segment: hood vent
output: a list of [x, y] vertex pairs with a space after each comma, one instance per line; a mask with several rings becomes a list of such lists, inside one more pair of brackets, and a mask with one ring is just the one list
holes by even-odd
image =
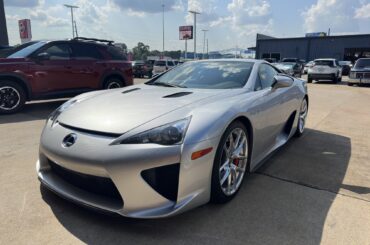
[[140, 90], [140, 88], [135, 88], [127, 90], [126, 90], [122, 92], [124, 94], [129, 93], [135, 91]]
[[176, 93], [164, 96], [163, 98], [171, 98], [182, 97], [193, 93], [191, 92], [179, 92], [177, 93]]

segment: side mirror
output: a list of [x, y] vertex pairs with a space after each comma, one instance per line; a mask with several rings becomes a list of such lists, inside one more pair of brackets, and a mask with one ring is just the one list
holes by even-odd
[[36, 56], [38, 61], [43, 61], [48, 60], [50, 59], [50, 55], [48, 53], [44, 52], [42, 53], [40, 53]]
[[276, 75], [274, 78], [275, 81], [272, 87], [275, 89], [284, 88], [292, 86], [294, 79], [288, 76], [280, 75]]

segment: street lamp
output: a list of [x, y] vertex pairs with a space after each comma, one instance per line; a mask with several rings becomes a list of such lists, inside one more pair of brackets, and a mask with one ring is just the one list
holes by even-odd
[[206, 32], [210, 30], [203, 29], [200, 31], [203, 31], [203, 50], [202, 59], [206, 58], [205, 57], [205, 52], [206, 38]]
[[66, 4], [64, 4], [65, 7], [70, 8], [71, 15], [72, 27], [72, 35], [73, 39], [75, 36], [75, 32], [77, 37], [78, 36], [77, 31], [77, 25], [75, 29], [76, 22], [75, 24], [74, 19], [73, 10], [78, 8], [80, 7], [72, 5]]
[[162, 49], [163, 55], [164, 57], [165, 45], [165, 32], [164, 27], [165, 29], [164, 24], [164, 16], [165, 6], [162, 2], [162, 11], [163, 9], [162, 14], [162, 21], [163, 37], [163, 45]]
[[189, 13], [192, 13], [194, 16], [194, 61], [196, 58], [196, 15], [201, 13], [199, 12], [195, 12], [197, 11], [190, 10]]

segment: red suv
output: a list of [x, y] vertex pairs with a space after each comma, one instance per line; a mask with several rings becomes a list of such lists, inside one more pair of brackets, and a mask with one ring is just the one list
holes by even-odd
[[44, 99], [73, 96], [80, 93], [100, 89], [111, 89], [131, 85], [133, 84], [133, 75], [131, 63], [127, 61], [120, 49], [114, 46], [112, 41], [82, 38], [62, 41], [37, 41], [14, 53], [4, 59], [0, 59], [0, 114], [13, 113], [20, 110], [27, 100]]

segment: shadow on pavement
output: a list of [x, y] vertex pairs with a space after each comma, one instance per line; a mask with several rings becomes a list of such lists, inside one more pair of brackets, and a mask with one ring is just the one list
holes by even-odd
[[172, 218], [153, 220], [140, 220], [109, 216], [91, 211], [75, 205], [60, 198], [46, 189], [41, 188], [42, 197], [51, 208], [59, 222], [70, 232], [84, 243], [91, 244], [172, 244], [176, 243], [187, 244], [298, 244], [320, 244], [326, 218], [329, 210], [337, 192], [343, 186], [342, 182], [345, 175], [351, 154], [351, 142], [349, 138], [338, 135], [308, 129], [304, 136], [298, 139], [293, 139], [284, 147], [273, 155], [257, 173], [251, 174], [245, 181], [238, 195], [229, 203], [222, 205], [208, 204]]
[[68, 99], [60, 99], [62, 100], [57, 100], [47, 101], [37, 102], [27, 103], [21, 111], [17, 113], [8, 115], [0, 115], [0, 124], [31, 121], [46, 119], [50, 114], [52, 112], [67, 100]]

